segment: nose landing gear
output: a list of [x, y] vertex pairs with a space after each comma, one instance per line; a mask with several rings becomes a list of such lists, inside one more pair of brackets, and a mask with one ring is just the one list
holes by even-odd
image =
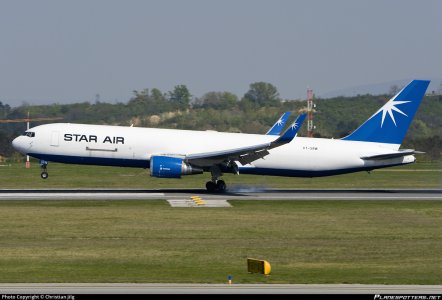
[[48, 161], [42, 160], [40, 160], [40, 166], [42, 170], [41, 174], [41, 178], [43, 179], [47, 179], [49, 175], [48, 174], [47, 169]]

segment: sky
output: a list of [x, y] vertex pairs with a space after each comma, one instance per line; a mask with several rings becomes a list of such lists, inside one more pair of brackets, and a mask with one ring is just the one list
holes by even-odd
[[85, 102], [83, 101], [127, 102], [133, 95], [134, 90], [157, 88], [164, 92], [172, 91], [175, 85], [184, 84], [196, 98], [212, 91], [229, 91], [241, 98], [253, 82], [264, 81], [275, 85], [282, 99], [305, 99], [308, 86], [320, 94], [351, 87], [407, 79], [423, 79], [442, 78], [442, 23], [441, 18], [442, 0], [370, 0], [365, 1], [351, 0], [175, 0], [65, 0], [0, 0], [0, 101], [11, 105]]

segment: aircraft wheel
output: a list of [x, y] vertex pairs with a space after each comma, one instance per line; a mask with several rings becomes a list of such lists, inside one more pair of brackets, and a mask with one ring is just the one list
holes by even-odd
[[48, 177], [48, 173], [46, 172], [42, 172], [41, 175], [42, 180], [43, 179], [47, 179]]
[[226, 190], [226, 183], [222, 180], [218, 180], [216, 184], [217, 190], [220, 192], [225, 192]]
[[206, 184], [206, 188], [208, 192], [215, 192], [217, 188], [217, 186], [214, 182], [210, 181], [209, 180]]

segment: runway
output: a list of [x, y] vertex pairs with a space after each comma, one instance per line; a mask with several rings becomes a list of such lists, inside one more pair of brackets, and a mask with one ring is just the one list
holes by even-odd
[[193, 196], [197, 195], [206, 200], [288, 200], [292, 201], [297, 200], [442, 200], [442, 189], [327, 189], [322, 190], [312, 189], [259, 189], [244, 187], [229, 190], [227, 193], [218, 194], [210, 193], [202, 189], [87, 189], [31, 189], [27, 190], [19, 189], [0, 189], [0, 201], [9, 200], [166, 200], [187, 199]]
[[35, 294], [39, 295], [46, 294], [397, 294], [402, 295], [413, 294], [442, 295], [442, 285], [373, 285], [351, 284], [230, 284], [153, 284], [107, 283], [90, 284], [86, 283], [40, 284], [29, 284], [19, 283], [17, 284], [0, 284], [0, 293], [16, 295], [19, 294]]

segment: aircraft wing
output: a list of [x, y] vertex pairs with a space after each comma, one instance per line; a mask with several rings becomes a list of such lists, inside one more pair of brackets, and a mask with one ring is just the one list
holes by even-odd
[[412, 149], [404, 149], [396, 152], [387, 153], [361, 157], [361, 159], [366, 160], [380, 160], [396, 158], [414, 154], [421, 154], [425, 152], [416, 151]]
[[275, 123], [269, 130], [266, 134], [267, 135], [279, 135], [282, 131], [288, 119], [291, 114], [291, 111], [283, 113], [283, 114]]
[[305, 119], [306, 115], [305, 113], [298, 116], [298, 117], [287, 130], [277, 138], [270, 142], [246, 147], [229, 149], [225, 150], [185, 155], [184, 157], [184, 161], [202, 167], [222, 163], [227, 163], [235, 161], [238, 161], [242, 164], [248, 164], [269, 154], [268, 150], [281, 146], [288, 143], [293, 140]]

